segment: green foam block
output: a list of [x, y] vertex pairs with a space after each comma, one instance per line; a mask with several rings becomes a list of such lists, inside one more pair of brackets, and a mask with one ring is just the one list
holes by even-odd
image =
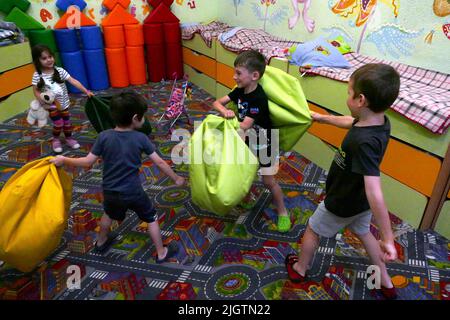
[[16, 7], [14, 7], [9, 14], [5, 17], [4, 21], [12, 22], [16, 24], [16, 26], [23, 30], [41, 29], [45, 29], [45, 27], [33, 18], [25, 13], [20, 9]]
[[31, 46], [33, 46], [37, 44], [41, 44], [45, 45], [50, 48], [53, 52], [57, 52], [58, 49], [57, 46], [54, 35], [53, 30], [49, 29], [45, 29], [43, 30], [33, 30], [29, 31], [29, 37]]
[[0, 11], [7, 15], [15, 6], [24, 12], [26, 12], [30, 6], [30, 2], [26, 0], [1, 0], [0, 3]]

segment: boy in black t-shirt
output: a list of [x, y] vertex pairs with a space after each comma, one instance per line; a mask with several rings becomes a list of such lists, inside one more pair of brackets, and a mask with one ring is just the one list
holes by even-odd
[[[396, 299], [395, 289], [387, 272], [385, 262], [396, 260], [397, 255], [389, 217], [382, 193], [379, 168], [390, 137], [390, 123], [384, 113], [395, 101], [399, 92], [400, 81], [398, 73], [390, 66], [383, 64], [367, 64], [354, 72], [349, 80], [347, 105], [352, 116], [336, 116], [313, 113], [313, 121], [350, 129], [342, 142], [341, 148], [337, 151], [326, 181], [326, 198], [318, 207], [309, 220], [302, 242], [301, 252], [299, 256], [291, 254], [287, 256], [285, 262], [290, 280], [294, 282], [305, 281], [307, 268], [319, 244], [319, 236], [334, 237], [342, 228], [347, 227], [358, 237], [364, 246], [372, 263], [379, 267], [381, 287], [377, 288], [386, 299]], [[370, 224], [373, 213], [380, 231], [381, 239], [378, 243], [370, 231]]]
[[235, 113], [231, 110], [227, 109], [225, 105], [232, 101], [236, 103], [238, 107], [238, 119], [240, 122], [240, 127], [245, 133], [245, 140], [250, 149], [258, 158], [261, 169], [262, 178], [265, 185], [272, 193], [274, 202], [278, 213], [278, 221], [277, 226], [279, 232], [288, 232], [291, 226], [291, 222], [285, 205], [282, 191], [274, 176], [276, 172], [277, 156], [272, 150], [271, 132], [272, 126], [269, 114], [268, 99], [262, 87], [258, 82], [263, 75], [265, 70], [266, 63], [263, 55], [257, 51], [250, 50], [240, 53], [234, 63], [235, 69], [234, 76], [237, 86], [234, 90], [227, 95], [217, 100], [213, 103], [213, 107], [225, 118], [235, 118]]

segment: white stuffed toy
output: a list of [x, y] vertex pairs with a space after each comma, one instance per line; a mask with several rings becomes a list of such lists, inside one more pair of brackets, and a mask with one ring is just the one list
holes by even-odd
[[33, 100], [30, 105], [30, 108], [27, 117], [27, 121], [30, 125], [34, 125], [36, 121], [39, 128], [44, 127], [47, 123], [49, 114], [47, 110], [51, 108], [55, 103], [55, 95], [50, 91], [45, 91], [40, 94], [40, 98], [46, 103], [43, 105], [37, 100]]

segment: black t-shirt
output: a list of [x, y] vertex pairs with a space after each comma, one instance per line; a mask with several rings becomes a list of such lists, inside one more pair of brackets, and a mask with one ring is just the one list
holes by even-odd
[[244, 92], [244, 88], [236, 88], [228, 94], [230, 100], [237, 104], [238, 108], [238, 119], [241, 123], [246, 116], [254, 119], [253, 127], [258, 137], [264, 136], [267, 140], [267, 145], [263, 140], [258, 140], [258, 146], [255, 146], [255, 149], [259, 149], [266, 148], [270, 143], [270, 131], [272, 127], [269, 113], [268, 102], [268, 98], [261, 85], [258, 84], [257, 88], [251, 92], [246, 94]]
[[379, 167], [385, 152], [390, 136], [390, 124], [389, 120], [385, 115], [385, 123], [382, 125], [361, 127], [355, 126], [356, 120], [348, 132], [343, 141], [341, 148], [337, 150], [326, 181], [326, 190], [325, 207], [334, 214], [341, 217], [349, 217], [354, 216], [370, 208], [365, 192], [364, 176], [380, 176], [380, 171]]

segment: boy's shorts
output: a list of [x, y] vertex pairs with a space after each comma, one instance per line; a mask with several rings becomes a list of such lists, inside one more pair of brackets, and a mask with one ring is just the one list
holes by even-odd
[[104, 190], [104, 200], [103, 205], [105, 213], [113, 220], [123, 221], [126, 215], [126, 211], [130, 209], [135, 212], [142, 221], [149, 223], [157, 221], [158, 217], [155, 209], [151, 201], [148, 196], [142, 188], [132, 193], [124, 193], [113, 191]]
[[316, 233], [321, 236], [329, 238], [333, 237], [342, 229], [347, 227], [348, 228], [357, 235], [364, 235], [370, 232], [370, 224], [372, 216], [371, 210], [364, 211], [355, 216], [344, 218], [335, 215], [326, 209], [323, 200], [317, 208], [314, 213], [309, 219], [308, 226]]

